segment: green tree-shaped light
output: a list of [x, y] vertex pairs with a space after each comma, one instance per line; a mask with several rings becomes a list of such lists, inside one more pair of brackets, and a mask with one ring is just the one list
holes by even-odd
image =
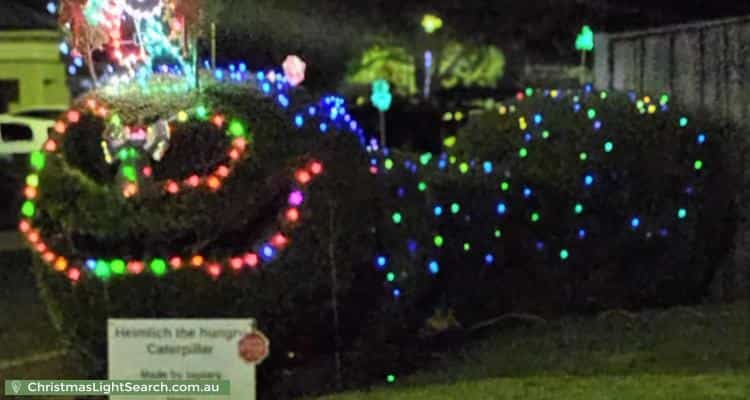
[[576, 50], [581, 51], [586, 51], [591, 52], [594, 48], [594, 34], [592, 30], [588, 25], [584, 25], [581, 30], [576, 39], [575, 44]]

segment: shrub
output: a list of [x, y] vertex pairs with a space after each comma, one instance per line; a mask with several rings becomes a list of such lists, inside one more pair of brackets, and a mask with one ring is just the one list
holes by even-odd
[[[324, 370], [321, 379], [304, 388], [292, 385], [298, 370], [320, 368], [336, 346], [346, 352], [368, 332], [361, 319], [377, 311], [382, 291], [371, 265], [373, 208], [366, 206], [373, 195], [363, 151], [354, 135], [320, 134], [312, 119], [300, 129], [292, 125], [291, 118], [261, 94], [244, 86], [211, 85], [200, 95], [170, 110], [169, 115], [201, 105], [240, 121], [246, 121], [252, 136], [248, 158], [240, 160], [218, 190], [202, 187], [172, 196], [165, 194], [161, 185], [140, 177], [138, 196], [123, 198], [118, 161], [109, 166], [100, 146], [105, 123], [90, 112], [82, 112], [78, 123], [71, 123], [60, 142], [61, 152], [47, 154], [44, 167], [39, 172], [39, 194], [30, 221], [49, 246], [70, 263], [66, 266], [36, 259], [35, 272], [53, 321], [70, 351], [71, 366], [84, 376], [102, 378], [106, 372], [106, 318], [208, 318], [253, 317], [272, 340], [271, 358], [260, 368], [260, 388], [265, 398], [281, 399], [307, 391], [329, 391], [333, 385], [332, 371]], [[190, 122], [174, 126], [170, 147], [161, 163], [152, 163], [154, 179], [182, 181], [193, 172], [208, 173], [227, 161], [228, 137], [207, 122]], [[294, 171], [314, 159], [322, 162], [324, 173], [307, 186], [298, 229], [285, 231], [291, 246], [270, 265], [233, 271], [225, 265], [219, 276], [209, 277], [211, 260], [220, 260], [245, 248], [257, 249], [277, 225], [277, 215], [283, 214]], [[156, 117], [136, 111], [172, 104], [171, 98], [148, 97], [120, 99], [116, 97], [82, 99], [78, 107], [85, 110], [90, 99], [105, 104], [121, 117], [124, 124], [155, 121]], [[167, 273], [156, 268], [149, 271], [149, 260], [173, 254], [200, 254], [207, 259], [203, 268], [184, 267]], [[337, 344], [332, 322], [331, 290], [333, 269], [337, 280], [341, 341]], [[74, 284], [48, 264], [70, 271], [88, 259], [100, 260]], [[136, 260], [146, 261], [146, 272], [121, 275], [123, 264]]]
[[627, 94], [590, 92], [566, 95], [546, 90], [478, 116], [449, 141], [451, 156], [394, 154], [379, 165], [383, 173], [384, 212], [381, 216], [380, 249], [388, 255], [393, 287], [401, 290], [402, 299], [420, 304], [423, 315], [433, 307], [454, 308], [460, 320], [470, 323], [509, 311], [530, 311], [549, 315], [620, 307], [635, 308], [699, 302], [708, 295], [709, 283], [730, 252], [736, 226], [735, 198], [738, 192], [737, 170], [732, 167], [729, 147], [738, 133], [734, 127], [695, 116], [684, 116], [671, 108], [666, 97], [645, 102]]

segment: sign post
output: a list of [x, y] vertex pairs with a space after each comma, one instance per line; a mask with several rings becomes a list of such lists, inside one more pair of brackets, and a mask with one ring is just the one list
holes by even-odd
[[[256, 400], [256, 366], [268, 356], [270, 343], [267, 337], [254, 328], [254, 319], [109, 319], [108, 324], [108, 368], [109, 380], [229, 380], [231, 395], [220, 398], [231, 400]], [[180, 396], [179, 400], [200, 400], [209, 399], [218, 400], [217, 396]], [[110, 400], [129, 400], [123, 396], [112, 396]], [[156, 400], [167, 400], [167, 397], [150, 397]]]

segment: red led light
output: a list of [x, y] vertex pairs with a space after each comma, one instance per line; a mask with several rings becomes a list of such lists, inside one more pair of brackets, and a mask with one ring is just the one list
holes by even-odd
[[142, 170], [143, 175], [147, 177], [151, 177], [153, 173], [153, 170], [151, 166], [145, 166]]
[[301, 184], [308, 184], [311, 179], [310, 173], [309, 173], [305, 170], [300, 169], [296, 171], [295, 175], [295, 179]]
[[49, 152], [53, 152], [57, 150], [57, 144], [54, 140], [50, 139], [46, 141], [44, 147], [45, 151]]
[[288, 243], [288, 239], [282, 234], [278, 233], [272, 237], [271, 242], [274, 246], [280, 249], [285, 247]]
[[213, 263], [209, 265], [208, 264], [207, 269], [208, 272], [212, 277], [217, 278], [221, 273], [221, 266], [217, 263]]
[[31, 227], [30, 223], [26, 220], [22, 220], [19, 224], [19, 230], [23, 233], [27, 233], [31, 228]]
[[166, 190], [168, 193], [175, 194], [179, 192], [179, 186], [176, 182], [172, 181], [168, 181], [166, 185]]
[[195, 175], [191, 175], [187, 180], [187, 184], [191, 186], [192, 187], [196, 187], [200, 184], [200, 180], [199, 176]]
[[133, 274], [137, 275], [143, 272], [144, 268], [145, 267], [143, 262], [137, 261], [130, 261], [127, 266], [128, 270], [131, 274]]
[[213, 124], [220, 128], [224, 125], [224, 117], [221, 115], [218, 114], [214, 116], [212, 120]]
[[178, 269], [182, 267], [182, 259], [179, 257], [171, 257], [169, 261], [170, 266], [174, 269]]
[[81, 274], [79, 269], [77, 268], [72, 268], [68, 270], [67, 275], [70, 280], [74, 282], [75, 282], [79, 281]]
[[315, 162], [310, 163], [309, 168], [310, 172], [312, 172], [312, 174], [317, 175], [321, 174], [323, 171], [323, 164], [317, 161], [313, 161]]
[[299, 219], [300, 215], [298, 209], [294, 208], [291, 208], [287, 210], [286, 215], [286, 219], [290, 222], [297, 222]]
[[66, 124], [62, 121], [56, 121], [54, 125], [54, 131], [59, 134], [63, 134], [65, 132], [66, 128]]
[[242, 268], [244, 263], [243, 259], [238, 257], [235, 257], [230, 259], [230, 265], [232, 269], [237, 270], [241, 269]]
[[259, 263], [259, 258], [257, 254], [253, 253], [246, 253], [243, 258], [245, 263], [252, 268], [256, 267]]

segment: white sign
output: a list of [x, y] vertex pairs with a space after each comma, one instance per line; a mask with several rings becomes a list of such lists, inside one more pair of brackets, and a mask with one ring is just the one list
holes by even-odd
[[[255, 365], [243, 359], [240, 349], [240, 341], [253, 331], [254, 319], [109, 319], [108, 324], [108, 368], [110, 380], [229, 380], [231, 385], [231, 396], [186, 396], [148, 397], [155, 400], [252, 400], [256, 399]], [[133, 397], [111, 396], [111, 400], [132, 400]]]

